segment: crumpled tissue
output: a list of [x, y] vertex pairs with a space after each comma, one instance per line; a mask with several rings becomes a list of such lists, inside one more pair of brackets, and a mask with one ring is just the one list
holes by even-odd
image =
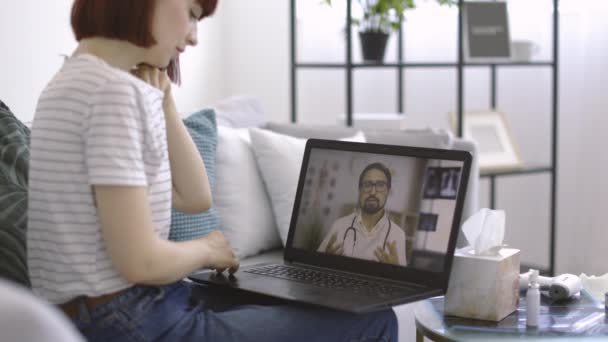
[[601, 276], [597, 276], [593, 275], [588, 277], [584, 272], [579, 277], [581, 281], [582, 286], [585, 291], [595, 299], [596, 299], [604, 304], [605, 298], [605, 294], [608, 290], [608, 273]]
[[466, 220], [462, 227], [463, 232], [467, 241], [474, 251], [474, 255], [485, 256], [490, 256], [497, 255], [502, 247], [505, 233], [505, 224], [506, 218], [504, 210], [492, 210], [487, 208], [483, 208]]

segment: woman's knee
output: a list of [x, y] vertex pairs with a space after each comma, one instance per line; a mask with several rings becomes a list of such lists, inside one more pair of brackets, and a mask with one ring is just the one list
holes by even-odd
[[[374, 341], [383, 342], [396, 342], [398, 339], [398, 323], [397, 318], [392, 309], [380, 311], [360, 316], [360, 320], [356, 323], [359, 325], [358, 333], [350, 335], [349, 341], [363, 341], [370, 342]], [[354, 328], [351, 332], [354, 332]]]
[[393, 310], [389, 309], [376, 313], [377, 316], [374, 321], [374, 325], [376, 326], [376, 331], [380, 332], [378, 341], [389, 341], [393, 342], [398, 340], [398, 321], [396, 316]]

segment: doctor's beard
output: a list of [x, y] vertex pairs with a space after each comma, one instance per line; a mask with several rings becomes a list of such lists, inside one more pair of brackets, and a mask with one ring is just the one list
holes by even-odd
[[364, 213], [372, 215], [377, 213], [381, 210], [383, 209], [383, 205], [380, 204], [380, 200], [376, 197], [374, 196], [370, 196], [365, 199], [361, 205], [361, 209]]

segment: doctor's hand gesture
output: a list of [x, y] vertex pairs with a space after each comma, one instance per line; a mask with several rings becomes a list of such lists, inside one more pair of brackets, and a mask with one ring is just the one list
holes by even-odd
[[399, 260], [397, 252], [396, 243], [396, 239], [391, 242], [387, 243], [386, 248], [378, 247], [374, 252], [375, 255], [378, 261], [391, 264], [397, 265], [399, 264]]
[[342, 243], [338, 243], [336, 242], [337, 238], [337, 233], [334, 233], [328, 242], [325, 252], [331, 254], [339, 255], [343, 255], [344, 252]]

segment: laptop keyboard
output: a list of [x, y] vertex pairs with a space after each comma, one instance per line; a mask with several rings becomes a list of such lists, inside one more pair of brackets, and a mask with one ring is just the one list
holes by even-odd
[[371, 296], [384, 298], [395, 292], [403, 292], [412, 289], [407, 287], [397, 286], [365, 279], [347, 276], [323, 271], [290, 266], [286, 265], [273, 264], [271, 265], [266, 265], [246, 270], [245, 272], [300, 282], [328, 288], [348, 291], [356, 293], [364, 293]]

